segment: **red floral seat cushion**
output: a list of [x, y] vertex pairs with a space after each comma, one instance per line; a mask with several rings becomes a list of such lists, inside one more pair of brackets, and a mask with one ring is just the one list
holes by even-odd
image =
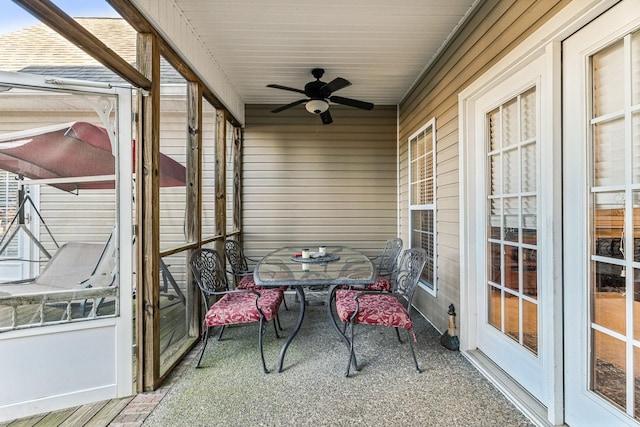
[[236, 287], [236, 289], [248, 289], [252, 290], [261, 288], [256, 285], [253, 275], [254, 274], [248, 274], [250, 275], [243, 276], [238, 283]]
[[[260, 316], [255, 303], [256, 295], [252, 293], [230, 293], [224, 295], [221, 299], [214, 303], [205, 315], [205, 321], [208, 327], [256, 322], [260, 320]], [[265, 320], [270, 321], [276, 316], [279, 307], [283, 299], [283, 292], [279, 289], [264, 289], [256, 291], [260, 293], [258, 300], [258, 305], [265, 316]]]
[[380, 291], [391, 292], [392, 286], [390, 281], [388, 278], [381, 276], [377, 276], [376, 281], [372, 284], [366, 286], [365, 289], [370, 290]]
[[[359, 297], [359, 310], [355, 320], [356, 322], [365, 324], [403, 328], [413, 332], [412, 327], [412, 322], [405, 308], [395, 296], [390, 294], [381, 293], [379, 294], [366, 294]], [[336, 307], [337, 313], [341, 321], [345, 322], [349, 322], [356, 309], [356, 302], [353, 297], [360, 291], [356, 290], [338, 290], [336, 293]]]
[[[252, 290], [269, 289], [262, 286], [256, 285], [253, 274], [250, 274], [242, 277], [237, 286], [236, 289], [247, 289]], [[277, 288], [284, 291], [288, 289], [288, 286], [284, 286]]]
[[[376, 291], [391, 292], [392, 286], [391, 282], [386, 278], [382, 276], [377, 276], [376, 280], [374, 283], [364, 286], [364, 288], [358, 288], [361, 290], [371, 290]], [[348, 289], [351, 287], [348, 285], [343, 285], [341, 289]]]

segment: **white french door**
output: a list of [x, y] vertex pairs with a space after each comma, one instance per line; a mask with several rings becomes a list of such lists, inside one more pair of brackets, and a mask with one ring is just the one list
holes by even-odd
[[563, 44], [563, 177], [564, 253], [565, 421], [570, 425], [636, 425], [640, 417], [640, 1], [628, 0], [620, 3], [569, 38]]
[[492, 360], [540, 401], [546, 402], [544, 366], [544, 347], [542, 341], [545, 321], [540, 314], [543, 295], [540, 291], [538, 275], [538, 251], [541, 238], [538, 228], [538, 216], [540, 209], [540, 109], [543, 87], [544, 57], [539, 57], [517, 72], [502, 80], [475, 101], [475, 141], [479, 144], [476, 155], [476, 176], [484, 181], [481, 192], [476, 190], [475, 200], [478, 224], [475, 239], [478, 251], [476, 286], [478, 318], [477, 329], [477, 348]]

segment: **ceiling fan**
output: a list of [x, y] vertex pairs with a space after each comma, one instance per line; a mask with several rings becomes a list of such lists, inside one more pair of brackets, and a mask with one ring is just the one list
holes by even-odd
[[328, 83], [320, 81], [324, 73], [324, 69], [320, 68], [314, 68], [311, 73], [316, 80], [306, 84], [304, 90], [289, 87], [276, 84], [268, 84], [267, 87], [285, 90], [300, 93], [308, 98], [298, 100], [275, 109], [270, 112], [277, 113], [300, 104], [305, 103], [305, 108], [311, 113], [320, 115], [323, 124], [329, 124], [333, 121], [329, 111], [329, 101], [335, 103], [362, 109], [367, 110], [373, 109], [374, 104], [358, 100], [332, 95], [335, 92], [352, 84], [344, 78], [338, 77]]

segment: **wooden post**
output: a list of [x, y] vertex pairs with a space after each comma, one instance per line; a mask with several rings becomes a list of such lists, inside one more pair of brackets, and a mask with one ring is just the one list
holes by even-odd
[[216, 248], [223, 256], [223, 242], [226, 237], [226, 144], [226, 116], [224, 110], [216, 109], [216, 130], [215, 153], [215, 182], [216, 202], [215, 234], [222, 236], [222, 239], [216, 241]]
[[242, 150], [242, 129], [239, 127], [234, 127], [234, 174], [233, 189], [234, 193], [233, 221], [234, 231], [242, 231], [242, 206], [241, 202], [242, 192], [242, 164], [241, 160]]
[[[201, 196], [202, 134], [200, 130], [202, 126], [202, 97], [200, 85], [196, 82], [188, 82], [187, 87], [188, 143], [186, 160], [187, 172], [186, 205], [187, 211], [185, 229], [187, 242], [201, 242], [201, 219], [202, 207]], [[199, 336], [200, 317], [199, 312], [199, 293], [192, 276], [190, 269], [187, 265], [187, 280], [186, 313], [189, 336]]]
[[160, 377], [160, 330], [159, 285], [160, 262], [159, 257], [159, 150], [160, 140], [159, 136], [160, 120], [160, 55], [158, 41], [154, 35], [138, 33], [137, 66], [141, 73], [151, 80], [151, 88], [148, 94], [140, 97], [139, 109], [141, 118], [140, 122], [136, 156], [137, 208], [139, 223], [136, 236], [137, 266], [137, 321], [137, 362], [138, 366], [137, 387], [139, 391], [155, 390]]

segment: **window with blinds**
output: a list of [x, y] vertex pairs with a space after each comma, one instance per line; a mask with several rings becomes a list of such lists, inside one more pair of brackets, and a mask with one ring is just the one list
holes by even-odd
[[537, 97], [536, 87], [531, 87], [486, 114], [488, 186], [489, 190], [487, 205], [487, 245], [488, 299], [487, 303], [488, 323], [532, 352], [537, 355], [539, 338], [538, 328], [537, 231], [538, 174], [537, 149], [538, 142]]
[[436, 291], [436, 187], [435, 183], [436, 173], [436, 151], [435, 118], [427, 123], [409, 138], [410, 213], [411, 241], [411, 247], [420, 247], [426, 250], [428, 256], [426, 264], [422, 273], [421, 283], [427, 290], [435, 295]]

